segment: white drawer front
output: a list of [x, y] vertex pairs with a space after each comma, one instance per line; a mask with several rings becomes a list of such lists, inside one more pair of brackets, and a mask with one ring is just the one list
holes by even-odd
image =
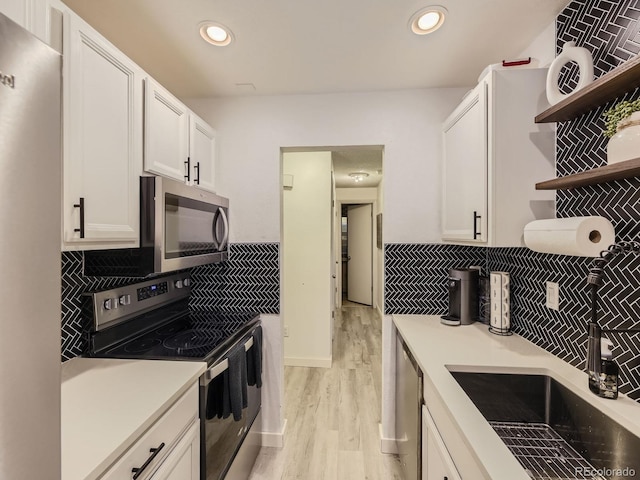
[[198, 416], [198, 386], [196, 382], [140, 439], [136, 441], [128, 451], [102, 476], [100, 480], [130, 480], [133, 476], [132, 469], [142, 467], [152, 454], [151, 450], [156, 449], [164, 442], [164, 446], [139, 476], [137, 480], [143, 480], [147, 478], [154, 472], [175, 446], [193, 422]]

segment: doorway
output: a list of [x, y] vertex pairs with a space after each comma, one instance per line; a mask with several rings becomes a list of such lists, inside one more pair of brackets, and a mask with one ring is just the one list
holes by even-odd
[[342, 251], [342, 290], [343, 306], [346, 302], [373, 307], [373, 204], [342, 204], [341, 229]]
[[380, 214], [382, 203], [382, 146], [282, 148], [282, 269], [282, 297], [281, 310], [283, 325], [284, 363], [289, 366], [330, 367], [332, 362], [332, 344], [336, 311], [342, 307], [341, 229], [341, 213], [343, 204], [352, 206], [352, 233], [357, 234], [350, 242], [356, 249], [349, 253], [354, 263], [351, 274], [352, 293], [348, 296], [360, 304], [380, 309], [382, 293], [382, 251], [373, 245], [373, 215]]

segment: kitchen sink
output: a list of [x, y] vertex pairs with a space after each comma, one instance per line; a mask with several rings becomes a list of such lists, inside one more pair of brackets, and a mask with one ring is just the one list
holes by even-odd
[[551, 377], [543, 375], [450, 372], [478, 409], [532, 478], [537, 479], [597, 479], [628, 480], [640, 475], [640, 439], [618, 423], [607, 416]]

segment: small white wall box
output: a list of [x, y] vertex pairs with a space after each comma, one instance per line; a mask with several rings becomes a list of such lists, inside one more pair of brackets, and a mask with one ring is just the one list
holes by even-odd
[[294, 180], [293, 175], [289, 174], [284, 174], [283, 177], [283, 187], [287, 189], [292, 189], [293, 187], [293, 182]]

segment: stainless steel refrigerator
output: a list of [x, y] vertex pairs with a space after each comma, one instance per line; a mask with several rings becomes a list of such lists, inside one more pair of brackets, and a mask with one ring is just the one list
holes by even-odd
[[60, 55], [0, 13], [0, 480], [60, 479], [60, 344], [61, 258], [60, 254], [61, 222], [60, 208], [61, 200], [61, 60]]

